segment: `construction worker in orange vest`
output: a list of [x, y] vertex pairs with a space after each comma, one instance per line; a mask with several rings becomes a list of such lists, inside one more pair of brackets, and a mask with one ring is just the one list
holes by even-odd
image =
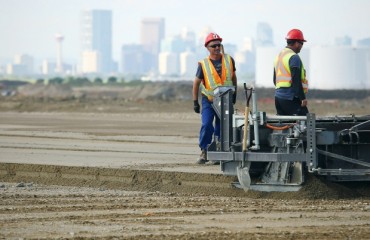
[[[200, 87], [202, 100], [202, 105], [201, 114], [202, 122], [199, 139], [199, 146], [201, 150], [200, 156], [197, 162], [199, 164], [205, 164], [207, 161], [207, 155], [206, 153], [208, 145], [212, 142], [213, 134], [219, 141], [220, 135], [220, 120], [216, 114], [212, 106], [213, 94], [214, 89], [219, 86], [235, 86], [235, 90], [233, 98], [233, 102], [235, 105], [236, 97], [237, 78], [235, 74], [235, 60], [229, 55], [223, 53], [222, 39], [217, 33], [209, 33], [206, 38], [204, 45], [209, 52], [209, 56], [198, 63], [198, 67], [193, 84], [193, 94], [194, 110], [196, 113], [200, 113], [200, 106], [198, 100], [198, 93]], [[212, 124], [215, 120], [215, 125]]]
[[291, 29], [286, 36], [287, 45], [279, 54], [275, 59], [274, 64], [274, 71], [273, 82], [275, 86], [275, 106], [278, 115], [294, 115], [305, 116], [308, 112], [306, 94], [308, 90], [308, 82], [306, 78], [306, 72], [302, 62], [298, 54], [306, 41], [303, 36], [303, 33], [298, 29]]

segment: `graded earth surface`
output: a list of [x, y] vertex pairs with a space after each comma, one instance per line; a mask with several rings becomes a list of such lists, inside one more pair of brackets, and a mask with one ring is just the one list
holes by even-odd
[[[233, 186], [234, 177], [223, 176], [218, 165], [195, 165], [200, 150], [197, 145], [200, 121], [200, 115], [192, 113], [192, 101], [140, 101], [98, 100], [85, 101], [69, 100], [61, 101], [1, 99], [0, 111], [0, 239], [370, 239], [370, 189], [367, 183], [336, 184], [328, 182], [321, 178], [309, 176], [299, 192], [271, 193], [250, 191], [246, 192]], [[329, 102], [311, 103], [318, 114], [368, 114], [368, 99], [363, 101]], [[271, 109], [271, 102], [262, 103], [259, 110]], [[243, 101], [237, 104], [237, 109], [243, 109]]]

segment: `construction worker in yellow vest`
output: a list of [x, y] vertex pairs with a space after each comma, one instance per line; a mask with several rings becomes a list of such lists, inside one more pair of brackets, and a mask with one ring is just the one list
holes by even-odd
[[[193, 94], [194, 110], [196, 113], [200, 113], [200, 106], [198, 100], [198, 95], [199, 89], [201, 90], [202, 100], [201, 98], [202, 104], [201, 115], [202, 122], [199, 139], [199, 146], [201, 150], [200, 156], [197, 162], [199, 164], [205, 164], [207, 161], [207, 155], [206, 153], [208, 145], [212, 143], [213, 135], [219, 140], [220, 136], [220, 120], [217, 115], [212, 106], [212, 103], [214, 94], [213, 92], [216, 87], [221, 86], [237, 86], [237, 78], [235, 74], [235, 63], [233, 58], [227, 54], [223, 54], [221, 50], [222, 48], [221, 41], [222, 43], [222, 39], [217, 33], [209, 33], [206, 38], [204, 46], [206, 47], [209, 52], [209, 56], [199, 62], [197, 72], [193, 84]], [[236, 89], [233, 98], [233, 102], [235, 105], [236, 97]], [[214, 121], [216, 125], [212, 125]]]
[[274, 75], [273, 80], [275, 87], [275, 106], [278, 115], [294, 115], [305, 116], [308, 112], [306, 94], [308, 90], [308, 82], [306, 78], [306, 72], [302, 62], [298, 54], [306, 41], [303, 36], [303, 33], [298, 29], [291, 29], [286, 36], [287, 45], [278, 55], [275, 59], [274, 64]]

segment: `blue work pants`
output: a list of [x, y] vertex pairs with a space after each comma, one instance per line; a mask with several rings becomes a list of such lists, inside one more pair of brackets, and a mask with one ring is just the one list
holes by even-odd
[[[213, 134], [219, 139], [220, 137], [220, 120], [212, 106], [212, 103], [208, 101], [207, 97], [203, 96], [202, 97], [202, 110], [201, 114], [202, 124], [200, 131], [199, 142], [199, 147], [206, 150], [208, 145], [212, 142]], [[213, 124], [214, 120], [215, 122], [215, 127]]]

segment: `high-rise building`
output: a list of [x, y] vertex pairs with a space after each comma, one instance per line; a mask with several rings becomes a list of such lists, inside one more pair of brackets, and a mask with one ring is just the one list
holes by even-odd
[[150, 67], [148, 69], [149, 63], [147, 63], [148, 59], [150, 59], [150, 54], [143, 51], [143, 49], [142, 45], [136, 44], [127, 44], [122, 46], [121, 51], [121, 72], [127, 76], [128, 75], [141, 75], [146, 73], [150, 71]]
[[259, 22], [257, 25], [257, 40], [256, 42], [258, 46], [273, 46], [273, 31], [271, 27], [268, 23], [263, 22]]
[[6, 69], [6, 73], [10, 75], [24, 76], [27, 75], [33, 74], [34, 61], [32, 56], [25, 54], [16, 54], [14, 58], [14, 63], [12, 64], [7, 64]]
[[164, 18], [147, 18], [142, 20], [141, 25], [141, 43], [143, 46], [144, 50], [155, 55], [159, 54], [161, 40], [164, 38], [165, 34], [165, 22]]
[[27, 54], [16, 54], [14, 58], [14, 64], [24, 65], [25, 66], [25, 70], [26, 74], [33, 74], [34, 72], [34, 58], [31, 56]]
[[198, 64], [197, 61], [195, 52], [187, 51], [180, 54], [180, 75], [188, 78], [192, 80], [195, 75]]
[[181, 37], [185, 43], [187, 47], [187, 49], [194, 52], [196, 49], [196, 34], [192, 31], [185, 27], [181, 31]]
[[178, 58], [179, 60], [178, 54], [169, 52], [163, 52], [159, 54], [159, 73], [162, 75], [168, 75], [166, 76], [173, 75], [179, 75], [178, 66]]
[[255, 50], [255, 43], [252, 37], [245, 37], [243, 40], [242, 46], [240, 50], [243, 51], [249, 51], [254, 52]]
[[256, 62], [255, 55], [255, 44], [254, 40], [250, 37], [244, 37], [242, 45], [240, 51], [236, 51], [234, 55], [235, 62], [237, 71], [238, 71], [238, 77], [244, 78], [247, 82], [251, 81], [252, 77], [254, 80], [255, 68], [255, 60]]
[[97, 74], [101, 68], [100, 63], [100, 55], [98, 51], [94, 51], [92, 50], [90, 51], [86, 50], [82, 52], [82, 65], [81, 69], [83, 73], [86, 73]]
[[19, 64], [8, 64], [6, 68], [6, 73], [10, 75], [23, 76], [27, 74], [25, 65]]
[[150, 69], [151, 72], [156, 72], [158, 69], [158, 55], [160, 51], [160, 44], [165, 35], [165, 22], [164, 18], [144, 18], [141, 23], [141, 27], [140, 42], [143, 47], [144, 52], [149, 55], [148, 61], [144, 67], [146, 69]]
[[41, 70], [42, 74], [46, 75], [50, 75], [55, 74], [56, 66], [55, 62], [52, 62], [48, 60], [43, 60], [41, 67]]
[[[105, 73], [109, 73], [113, 70], [112, 49], [112, 12], [109, 10], [87, 10], [82, 12], [81, 27], [81, 54], [87, 51], [89, 52], [94, 51], [99, 55], [99, 63], [96, 65], [100, 67], [97, 72]], [[84, 65], [83, 61], [81, 65]]]
[[178, 53], [178, 54], [185, 51], [187, 48], [186, 42], [179, 36], [177, 34], [177, 36], [166, 38], [161, 41], [160, 50], [160, 52], [167, 52]]

